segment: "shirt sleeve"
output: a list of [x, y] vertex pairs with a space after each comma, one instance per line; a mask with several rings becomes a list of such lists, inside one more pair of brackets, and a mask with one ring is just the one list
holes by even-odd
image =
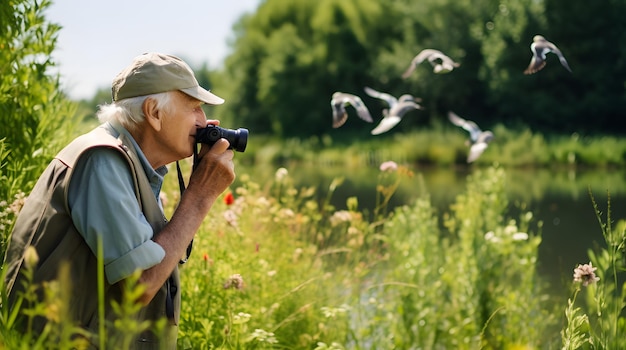
[[135, 195], [134, 184], [128, 163], [117, 150], [99, 147], [90, 150], [81, 156], [76, 165], [69, 186], [68, 199], [73, 223], [95, 255], [97, 251], [98, 238], [101, 240], [105, 273], [110, 285], [128, 277], [138, 269], [147, 269], [161, 262], [165, 256], [165, 251], [161, 246], [152, 240], [153, 230], [141, 211]]

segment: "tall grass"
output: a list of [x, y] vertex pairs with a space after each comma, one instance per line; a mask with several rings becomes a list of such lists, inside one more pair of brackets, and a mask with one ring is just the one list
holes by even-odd
[[[559, 314], [535, 271], [540, 234], [527, 232], [533, 213], [525, 213], [519, 218], [507, 217], [508, 202], [504, 196], [504, 170], [497, 168], [478, 173], [469, 178], [467, 192], [457, 198], [455, 207], [445, 223], [438, 223], [426, 189], [419, 199], [390, 213], [377, 209], [368, 215], [358, 210], [358, 198], [349, 198], [346, 210], [335, 210], [325, 197], [316, 199], [313, 189], [292, 187], [286, 171], [281, 169], [274, 180], [261, 186], [246, 177], [242, 186], [233, 190], [235, 201], [231, 204], [220, 203], [193, 245], [196, 257], [189, 262], [183, 274], [187, 300], [181, 323], [180, 344], [192, 348], [347, 348], [356, 349], [465, 348], [469, 349], [536, 348], [557, 343]], [[376, 191], [380, 193], [378, 204], [384, 206], [385, 198], [396, 185], [414, 175], [400, 167], [394, 172], [382, 172]], [[228, 281], [234, 274], [242, 277], [244, 288], [233, 288]], [[341, 186], [338, 179], [330, 187]]]
[[[397, 164], [388, 165], [380, 172], [374, 190], [377, 194], [376, 208], [370, 212], [360, 208], [358, 197], [347, 198], [346, 209], [339, 210], [330, 203], [333, 193], [343, 185], [342, 178], [336, 178], [322, 197], [315, 188], [296, 188], [287, 168], [278, 168], [273, 179], [259, 183], [246, 174], [240, 176], [240, 185], [229, 190], [214, 207], [195, 238], [192, 257], [182, 268], [183, 306], [179, 331], [178, 348], [185, 349], [535, 349], [617, 348], [621, 346], [623, 298], [618, 275], [622, 268], [624, 231], [616, 232], [598, 218], [609, 242], [609, 250], [589, 255], [593, 265], [598, 267], [599, 282], [575, 293], [568, 303], [547, 293], [547, 286], [537, 273], [537, 250], [541, 240], [541, 232], [531, 232], [534, 215], [522, 209], [516, 218], [508, 214], [511, 207], [505, 192], [507, 177], [503, 167], [486, 167], [468, 176], [465, 191], [459, 195], [441, 223], [420, 176]], [[50, 297], [45, 303], [22, 309], [23, 317], [44, 316], [52, 320], [49, 331], [43, 334], [19, 333], [13, 328], [16, 315], [3, 310], [0, 326], [1, 343], [8, 348], [81, 348], [81, 330], [62, 317], [65, 303], [70, 302], [57, 287], [71, 282], [62, 280], [44, 287]], [[101, 331], [106, 334], [123, 330], [129, 339], [147, 326], [133, 319], [136, 308], [133, 296], [141, 290], [131, 289], [118, 308], [120, 320]], [[413, 202], [390, 211], [385, 206], [406, 181], [419, 184], [420, 194]], [[173, 180], [163, 187], [170, 200], [166, 208], [171, 214], [177, 198], [175, 186]], [[580, 305], [582, 294], [588, 303]]]
[[626, 235], [626, 223], [622, 220], [618, 223], [618, 227], [614, 226], [611, 217], [610, 196], [607, 205], [605, 219], [591, 192], [590, 192], [592, 202], [606, 244], [605, 248], [597, 249], [589, 249], [589, 262], [581, 264], [574, 270], [574, 276], [572, 297], [568, 299], [568, 303], [565, 312], [567, 322], [561, 333], [562, 337], [563, 349], [621, 349], [626, 348], [626, 341], [623, 337], [626, 327], [626, 318], [623, 311], [626, 306], [626, 287], [624, 283]]

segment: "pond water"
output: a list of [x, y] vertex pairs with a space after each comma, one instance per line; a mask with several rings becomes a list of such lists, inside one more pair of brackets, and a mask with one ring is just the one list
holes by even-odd
[[[543, 221], [541, 230], [542, 240], [539, 251], [539, 273], [550, 280], [554, 289], [571, 282], [573, 270], [579, 263], [589, 263], [588, 249], [604, 246], [602, 231], [592, 204], [591, 193], [602, 212], [602, 219], [606, 222], [607, 204], [610, 195], [611, 218], [613, 223], [626, 217], [626, 170], [589, 170], [505, 169], [507, 193], [511, 207], [511, 218], [519, 217], [514, 211], [521, 204], [534, 214], [534, 222]], [[343, 182], [332, 195], [331, 202], [337, 209], [345, 209], [347, 198], [357, 197], [360, 209], [372, 211], [375, 205], [379, 169], [372, 167], [360, 169], [336, 167], [315, 167], [300, 165], [285, 166], [296, 187], [315, 186], [320, 198], [325, 198], [331, 183], [335, 178], [344, 178]], [[421, 178], [434, 206], [440, 215], [448, 211], [456, 196], [464, 192], [468, 176], [477, 170], [473, 166], [441, 168], [417, 168], [411, 169], [418, 176], [404, 180], [390, 202], [390, 209], [399, 205], [409, 204], [420, 195], [423, 187], [418, 184]], [[249, 174], [258, 184], [273, 177], [276, 168], [255, 167], [251, 169], [238, 169], [238, 174]]]

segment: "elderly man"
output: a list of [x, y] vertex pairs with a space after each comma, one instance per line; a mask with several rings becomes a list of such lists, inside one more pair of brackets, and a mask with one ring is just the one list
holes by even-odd
[[[48, 166], [33, 189], [17, 219], [9, 244], [5, 261], [8, 306], [12, 308], [20, 305], [24, 290], [24, 269], [30, 268], [34, 285], [58, 279], [61, 266], [67, 266], [66, 273], [69, 277], [67, 314], [73, 322], [89, 331], [85, 337], [93, 348], [105, 344], [107, 348], [115, 347], [121, 334], [107, 333], [105, 339], [99, 336], [98, 276], [97, 271], [99, 256], [104, 267], [105, 315], [108, 325], [116, 316], [111, 307], [111, 301], [121, 301], [125, 281], [138, 270], [143, 292], [139, 300], [143, 307], [136, 317], [139, 321], [167, 319], [168, 326], [157, 334], [148, 330], [137, 337], [132, 348], [175, 348], [180, 301], [178, 266], [196, 232], [217, 198], [234, 180], [233, 152], [227, 140], [220, 139], [212, 145], [202, 145], [197, 157], [197, 163], [179, 203], [170, 220], [165, 219], [159, 197], [167, 164], [189, 157], [194, 153], [196, 145], [195, 135], [198, 129], [219, 121], [207, 119], [201, 104], [223, 104], [223, 99], [200, 87], [190, 67], [178, 57], [156, 53], [148, 53], [139, 56], [112, 81], [112, 104], [100, 106], [98, 117], [102, 124], [91, 132], [79, 137], [63, 149]], [[39, 261], [33, 267], [23, 258], [34, 247]], [[38, 316], [32, 328], [39, 333], [50, 320]], [[39, 301], [44, 300], [43, 292], [39, 292]], [[33, 307], [24, 302], [21, 307]]]

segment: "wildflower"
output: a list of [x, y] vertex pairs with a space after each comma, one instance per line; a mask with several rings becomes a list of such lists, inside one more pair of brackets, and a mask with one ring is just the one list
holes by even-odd
[[341, 210], [333, 213], [333, 215], [329, 218], [330, 222], [333, 227], [338, 225], [344, 222], [350, 222], [352, 218], [352, 216], [350, 212], [345, 210]]
[[242, 312], [240, 312], [235, 315], [233, 315], [233, 324], [242, 324], [246, 323], [250, 320], [251, 316], [250, 314]]
[[574, 282], [582, 282], [582, 286], [587, 286], [596, 282], [599, 281], [600, 278], [596, 276], [594, 272], [597, 268], [593, 267], [591, 262], [588, 264], [579, 264], [577, 268], [575, 268], [573, 276], [574, 278]]
[[227, 210], [223, 212], [223, 216], [225, 220], [226, 220], [228, 224], [234, 227], [237, 227], [238, 225], [238, 217], [236, 213], [234, 211], [230, 210]]
[[321, 310], [325, 317], [328, 318], [336, 318], [339, 314], [343, 314], [347, 313], [350, 309], [350, 306], [346, 305], [347, 304], [342, 304], [341, 306], [336, 308], [332, 307], [322, 307]]
[[517, 232], [512, 235], [512, 239], [515, 241], [519, 241], [528, 240], [529, 237], [527, 233], [523, 232]]
[[25, 203], [26, 198], [27, 198], [24, 192], [19, 192], [14, 196], [15, 200], [9, 205], [8, 210], [10, 212], [14, 214], [14, 215], [18, 215]]
[[501, 241], [501, 239], [492, 231], [488, 231], [490, 232], [485, 233], [484, 238], [485, 240], [493, 243], [497, 243]]
[[255, 331], [250, 335], [250, 339], [254, 339], [260, 342], [271, 343], [269, 344], [274, 344], [278, 343], [278, 341], [275, 336], [274, 332], [269, 332], [262, 329], [255, 329]]
[[282, 182], [288, 175], [288, 170], [285, 168], [282, 167], [278, 169], [277, 170], [275, 174], [275, 178], [277, 182]]
[[295, 215], [294, 211], [288, 208], [283, 208], [279, 210], [278, 215], [279, 217], [283, 219], [290, 218], [294, 217]]
[[393, 161], [386, 161], [382, 163], [379, 168], [381, 172], [387, 172], [385, 171], [392, 172], [393, 172], [397, 170], [398, 168], [398, 164]]
[[232, 288], [238, 290], [242, 290], [244, 287], [244, 282], [242, 276], [239, 274], [232, 274], [223, 285], [224, 289], [230, 289]]
[[228, 192], [224, 197], [224, 203], [229, 206], [233, 204], [235, 200], [232, 192]]
[[516, 232], [518, 231], [518, 230], [515, 224], [508, 224], [504, 229], [504, 233], [507, 235], [512, 235]]

